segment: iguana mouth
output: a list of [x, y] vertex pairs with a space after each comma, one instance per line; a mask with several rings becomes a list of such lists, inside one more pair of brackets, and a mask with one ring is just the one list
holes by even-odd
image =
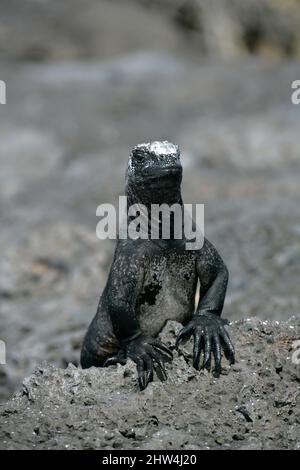
[[142, 174], [142, 177], [148, 179], [159, 179], [164, 177], [173, 176], [177, 176], [175, 177], [181, 176], [182, 172], [182, 168], [181, 165], [174, 165], [170, 166], [161, 168], [153, 168], [145, 169]]

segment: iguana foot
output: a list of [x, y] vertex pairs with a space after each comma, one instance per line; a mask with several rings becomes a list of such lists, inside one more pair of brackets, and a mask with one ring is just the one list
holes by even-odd
[[155, 371], [158, 377], [161, 381], [165, 381], [167, 376], [164, 364], [172, 361], [173, 355], [169, 348], [157, 339], [141, 335], [127, 343], [123, 343], [119, 352], [114, 356], [108, 359], [103, 366], [107, 366], [119, 363], [123, 365], [125, 364], [128, 358], [132, 359], [135, 363], [137, 367], [138, 379], [140, 390], [144, 390], [147, 386], [149, 382], [153, 381], [153, 372]]
[[[205, 368], [209, 370], [211, 366], [211, 355], [213, 354], [215, 365], [214, 374], [219, 377], [221, 370], [221, 364], [222, 350], [224, 351], [224, 355], [232, 365], [235, 361], [235, 350], [225, 326], [228, 325], [228, 321], [220, 318], [219, 316], [212, 314], [200, 314], [193, 317], [186, 327], [181, 330], [176, 341], [176, 348], [178, 349], [179, 344], [188, 340], [193, 335], [194, 339], [193, 362], [193, 366], [198, 370], [201, 368]], [[201, 351], [203, 354], [203, 360], [200, 367], [200, 359]]]

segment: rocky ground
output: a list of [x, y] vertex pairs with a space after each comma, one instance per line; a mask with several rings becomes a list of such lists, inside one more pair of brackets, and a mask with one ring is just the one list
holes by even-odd
[[[52, 366], [42, 366], [44, 374], [38, 372], [26, 382], [34, 401], [20, 395], [1, 408], [8, 418], [1, 420], [1, 446], [103, 446], [101, 432], [109, 429], [113, 436], [110, 445], [154, 445], [155, 432], [171, 433], [173, 445], [202, 445], [199, 441], [173, 441], [188, 433], [188, 423], [181, 422], [176, 411], [172, 422], [168, 388], [180, 383], [183, 402], [200, 390], [201, 402], [197, 424], [187, 412], [190, 424], [208, 445], [295, 447], [299, 441], [290, 427], [297, 426], [296, 412], [276, 416], [288, 408], [274, 406], [276, 393], [282, 394], [284, 387], [296, 391], [297, 379], [293, 378], [298, 370], [287, 358], [296, 329], [298, 320], [291, 320], [288, 327], [281, 322], [300, 313], [299, 285], [300, 267], [299, 145], [300, 107], [291, 103], [291, 82], [299, 78], [299, 64], [292, 55], [268, 54], [268, 60], [247, 56], [221, 61], [213, 54], [199, 57], [191, 42], [185, 43], [173, 20], [163, 19], [171, 10], [159, 15], [154, 1], [151, 10], [135, 9], [133, 1], [116, 10], [116, 2], [97, 2], [83, 15], [75, 15], [72, 30], [67, 20], [68, 2], [54, 2], [52, 12], [45, 16], [43, 9], [47, 3], [29, 0], [17, 16], [13, 14], [14, 2], [4, 2], [1, 12], [6, 24], [0, 26], [1, 46], [8, 45], [0, 61], [0, 79], [7, 83], [7, 105], [0, 105], [0, 329], [0, 339], [6, 342], [7, 364], [0, 366], [0, 402], [5, 403], [41, 361], [46, 360]], [[232, 324], [238, 353], [249, 369], [232, 371], [217, 382], [204, 375], [188, 380], [189, 370], [182, 358], [176, 359], [170, 370], [170, 382], [163, 385], [155, 383], [144, 394], [132, 393], [134, 378], [131, 373], [123, 380], [124, 369], [83, 372], [74, 368], [63, 369], [70, 363], [78, 365], [80, 346], [85, 331], [95, 312], [100, 294], [105, 284], [114, 246], [113, 241], [98, 241], [95, 234], [97, 205], [116, 201], [123, 191], [126, 162], [131, 147], [139, 142], [166, 139], [180, 144], [184, 168], [183, 195], [186, 202], [205, 203], [205, 233], [218, 247], [229, 268], [230, 282], [223, 315], [233, 321], [255, 317], [270, 321], [279, 320], [281, 325], [273, 325], [275, 337], [287, 337], [287, 349], [281, 349], [281, 341], [267, 342], [268, 336], [255, 330], [246, 332], [246, 323]], [[78, 423], [94, 432], [77, 433], [77, 444], [66, 437], [65, 417], [52, 423], [49, 415], [71, 401], [68, 390], [78, 381]], [[252, 423], [230, 409], [250, 402], [249, 394], [234, 402], [242, 389], [241, 382], [254, 376], [259, 378], [257, 395], [264, 407]], [[141, 438], [123, 436], [116, 423], [126, 418], [119, 404], [119, 395], [136, 407]], [[218, 434], [219, 413], [212, 415], [217, 402], [208, 401], [205, 415], [204, 399], [213, 386], [219, 394], [228, 386], [229, 393], [224, 396], [224, 422], [229, 422], [228, 433]], [[269, 365], [276, 392], [263, 394], [270, 379], [259, 373], [264, 357]], [[109, 413], [95, 435], [94, 428], [102, 395], [104, 411], [111, 396]], [[146, 396], [150, 414], [156, 416], [159, 424], [146, 424], [140, 415]], [[282, 373], [273, 372], [273, 352], [287, 362]], [[87, 385], [95, 401], [90, 407], [79, 400], [85, 394]], [[48, 408], [48, 421], [40, 422], [39, 406]], [[166, 432], [163, 422], [182, 423], [178, 434], [173, 424]], [[95, 14], [96, 4], [106, 5], [103, 15]], [[56, 425], [62, 426], [64, 438], [60, 441], [59, 433], [54, 437]], [[221, 445], [205, 429], [216, 429]], [[283, 437], [268, 438], [277, 426]], [[42, 430], [28, 432], [29, 421]], [[21, 42], [24, 29], [35, 31]], [[128, 15], [120, 28], [116, 28], [121, 15]], [[107, 29], [96, 25], [107, 19]], [[205, 416], [212, 424], [200, 425]], [[249, 432], [239, 430], [239, 426], [249, 426]], [[233, 438], [234, 434], [246, 436], [244, 440]], [[256, 354], [256, 344], [261, 344], [262, 350]], [[50, 398], [41, 404], [42, 394]], [[13, 28], [14, 34], [8, 32], [8, 24]], [[71, 417], [70, 426], [77, 426]]]
[[[35, 372], [23, 381], [22, 389], [9, 403], [0, 406], [1, 425], [0, 432], [0, 448], [5, 449], [174, 449], [300, 449], [300, 393], [299, 364], [295, 364], [292, 359], [299, 361], [299, 357], [293, 349], [293, 342], [300, 336], [300, 316], [284, 323], [263, 321], [254, 318], [233, 323], [231, 330], [238, 351], [236, 364], [230, 367], [225, 364], [220, 378], [216, 379], [207, 372], [197, 372], [191, 366], [191, 348], [189, 344], [184, 347], [180, 356], [176, 354], [173, 362], [168, 368], [169, 379], [163, 383], [154, 380], [143, 393], [137, 389], [135, 366], [131, 363], [125, 366], [113, 366], [101, 370], [94, 368], [83, 371], [72, 365], [62, 370], [44, 362], [37, 366]], [[175, 322], [168, 322], [161, 335], [167, 343], [173, 344], [181, 325]]]

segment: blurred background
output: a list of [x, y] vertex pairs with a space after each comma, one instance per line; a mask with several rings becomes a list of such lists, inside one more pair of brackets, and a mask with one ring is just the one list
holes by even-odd
[[0, 105], [0, 339], [7, 343], [7, 365], [0, 367], [0, 401], [6, 400], [40, 361], [45, 359], [63, 368], [68, 362], [78, 363], [80, 346], [84, 333], [96, 310], [100, 294], [105, 284], [114, 248], [113, 241], [99, 241], [96, 237], [96, 207], [103, 202], [116, 202], [123, 192], [125, 169], [130, 147], [143, 141], [166, 139], [180, 144], [184, 169], [183, 194], [185, 202], [205, 203], [205, 234], [216, 245], [229, 267], [230, 281], [224, 315], [231, 320], [252, 316], [282, 320], [299, 313], [300, 237], [299, 164], [300, 107], [291, 103], [291, 82], [300, 78], [300, 0], [0, 0], [0, 77], [7, 85], [7, 104]]

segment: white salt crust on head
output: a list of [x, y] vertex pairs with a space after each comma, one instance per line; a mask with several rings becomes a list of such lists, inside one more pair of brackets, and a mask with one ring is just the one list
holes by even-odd
[[142, 143], [133, 148], [135, 149], [133, 150], [140, 149], [150, 153], [157, 155], [157, 156], [162, 155], [170, 155], [175, 154], [176, 156], [179, 152], [178, 146], [171, 143], [167, 141], [153, 141], [155, 142]]

